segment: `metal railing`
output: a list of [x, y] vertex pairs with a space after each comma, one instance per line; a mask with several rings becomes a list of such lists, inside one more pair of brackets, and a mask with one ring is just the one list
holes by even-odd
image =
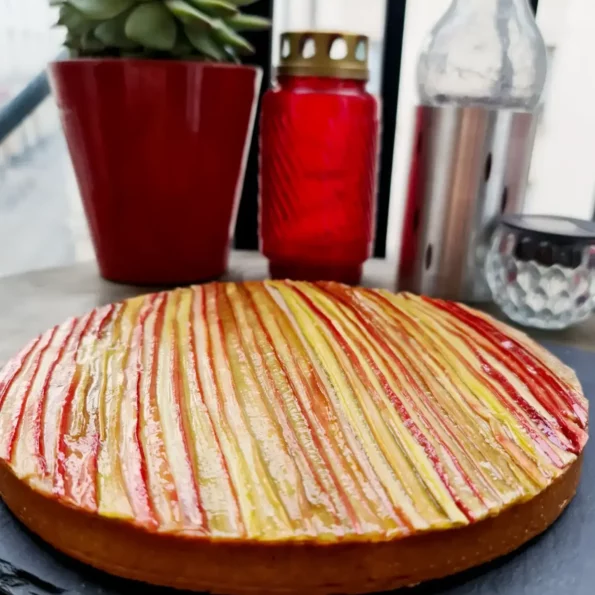
[[36, 76], [13, 98], [4, 107], [0, 108], [0, 145], [17, 129], [22, 125], [25, 121], [43, 102], [50, 95], [50, 89], [47, 74], [44, 70]]

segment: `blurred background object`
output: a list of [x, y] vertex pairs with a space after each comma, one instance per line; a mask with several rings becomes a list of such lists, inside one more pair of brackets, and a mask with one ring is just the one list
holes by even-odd
[[525, 326], [551, 330], [563, 329], [588, 319], [592, 314], [595, 303], [595, 223], [562, 217], [534, 215], [508, 215], [501, 218], [492, 240], [486, 267], [487, 278], [496, 304], [514, 321]]
[[[382, 68], [387, 0], [277, 0], [275, 5], [273, 38], [277, 39], [282, 31], [308, 30], [357, 32], [369, 38], [369, 59], [370, 79], [367, 87], [370, 92], [377, 96], [381, 95], [382, 75]], [[272, 64], [276, 65], [280, 62], [279, 44], [273, 44]], [[403, 0], [392, 1], [396, 4], [404, 4]]]
[[503, 213], [522, 213], [535, 137], [536, 114], [532, 113], [474, 107], [419, 106], [417, 113], [418, 126], [411, 151], [412, 157], [406, 210], [400, 239], [402, 244], [396, 286], [400, 290], [446, 299], [469, 302], [486, 302], [492, 298], [485, 279], [485, 258], [496, 219]]
[[418, 91], [421, 104], [435, 106], [482, 107], [488, 109], [534, 110], [541, 99], [547, 72], [547, 54], [543, 38], [536, 24], [529, 0], [453, 0], [448, 9], [428, 34], [418, 61], [417, 73]]
[[[526, 196], [525, 208], [528, 213], [548, 213], [586, 219], [593, 219], [595, 203], [595, 170], [592, 166], [592, 156], [595, 152], [595, 113], [584, 98], [595, 96], [595, 78], [586, 74], [585, 64], [595, 53], [595, 41], [590, 24], [595, 16], [595, 4], [589, 0], [541, 0], [531, 1], [537, 9], [537, 23], [544, 37], [549, 57], [549, 75], [544, 95], [545, 108], [540, 116]], [[406, 22], [404, 38], [395, 147], [388, 227], [387, 256], [397, 259], [401, 248], [400, 238], [409, 170], [409, 152], [415, 128], [414, 110], [417, 102], [416, 77], [417, 58], [427, 32], [450, 5], [451, 0], [433, 0], [429, 2], [414, 2], [410, 0], [406, 4]]]
[[220, 278], [226, 271], [242, 191], [262, 82], [262, 68], [242, 64], [242, 57], [255, 55], [256, 49], [242, 34], [270, 31], [271, 20], [244, 13], [235, 4], [220, 2], [195, 7], [182, 1], [168, 2], [137, 0], [116, 1], [93, 0], [73, 6], [71, 0], [55, 0], [60, 10], [60, 26], [66, 30], [66, 55], [50, 63], [49, 68], [53, 90], [91, 234], [100, 274], [111, 281], [141, 285], [165, 285], [186, 284]]
[[31, 269], [47, 268], [90, 259], [93, 255], [78, 193], [65, 143], [61, 133], [55, 102], [49, 94], [47, 79], [44, 75], [45, 67], [59, 53], [64, 33], [52, 27], [57, 19], [57, 11], [49, 7], [47, 0], [0, 0], [0, 276], [8, 275]]
[[460, 301], [490, 301], [491, 293], [485, 281], [484, 262], [494, 222], [503, 213], [519, 213], [523, 211], [534, 143], [537, 116], [547, 71], [547, 52], [528, 0], [454, 0], [428, 34], [417, 65], [419, 105], [416, 115], [417, 128], [410, 151], [410, 171], [403, 229], [398, 233], [402, 244], [397, 286], [401, 290]]
[[[417, 102], [415, 67], [426, 33], [450, 4], [450, 0], [262, 0], [253, 10], [274, 10], [274, 32], [307, 28], [361, 31], [371, 38], [370, 90], [382, 98], [384, 123], [375, 255], [396, 259], [400, 251], [399, 232], [402, 227], [410, 149], [414, 128], [414, 109]], [[531, 0], [537, 7], [537, 22], [543, 32], [550, 59], [550, 73], [546, 91], [546, 107], [540, 118], [527, 193], [526, 210], [533, 213], [544, 212], [592, 220], [595, 201], [595, 168], [591, 167], [595, 146], [595, 114], [588, 99], [595, 95], [595, 78], [586, 74], [586, 65], [595, 57], [595, 41], [591, 25], [595, 17], [595, 4], [590, 0]], [[31, 142], [32, 119], [26, 118], [8, 141], [0, 136], [0, 275], [70, 263], [91, 258], [92, 251], [64, 142], [60, 134], [52, 100], [48, 100], [46, 142]], [[4, 105], [57, 54], [62, 32], [48, 28], [57, 19], [45, 0], [0, 0], [0, 104]], [[237, 247], [257, 248], [256, 197], [257, 163], [253, 163], [238, 224]], [[257, 44], [258, 60], [271, 62], [266, 50], [274, 50], [278, 46], [263, 39]]]
[[260, 249], [270, 262], [270, 273], [273, 278], [317, 281], [322, 279], [354, 284], [360, 283], [364, 263], [372, 254], [376, 208], [379, 117], [378, 98], [367, 91], [369, 39], [361, 34], [304, 31], [280, 35], [281, 58], [276, 78], [263, 100], [261, 120], [259, 199]]

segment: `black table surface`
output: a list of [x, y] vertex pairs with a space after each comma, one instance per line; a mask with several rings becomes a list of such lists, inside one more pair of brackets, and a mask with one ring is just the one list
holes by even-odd
[[[595, 591], [595, 441], [590, 441], [586, 448], [581, 484], [577, 496], [553, 527], [517, 552], [492, 563], [456, 576], [402, 591], [406, 595], [592, 595]], [[28, 339], [69, 315], [80, 314], [94, 306], [138, 293], [138, 289], [112, 285], [98, 279], [94, 268], [85, 266], [40, 273], [35, 273], [0, 281], [0, 365]], [[174, 595], [174, 591], [150, 587], [111, 577], [67, 558], [43, 543], [22, 526], [0, 501], [0, 595], [44, 595], [53, 594], [76, 595]], [[576, 371], [583, 385], [586, 397], [595, 399], [595, 351], [584, 350], [570, 345], [545, 341], [544, 345]], [[263, 273], [257, 261], [252, 271], [244, 260], [236, 257], [232, 266], [232, 278], [254, 278]], [[372, 263], [367, 276], [368, 284], [378, 285], [387, 284], [382, 266]], [[595, 336], [583, 330], [578, 336], [570, 335], [568, 339], [575, 345], [590, 346]]]

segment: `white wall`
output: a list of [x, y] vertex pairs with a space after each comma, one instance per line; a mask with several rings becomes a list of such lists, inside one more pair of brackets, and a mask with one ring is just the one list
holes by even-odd
[[384, 33], [384, 20], [386, 8], [386, 0], [320, 0], [316, 3], [315, 18], [316, 26], [321, 29], [335, 29], [366, 34], [374, 41], [381, 41]]
[[61, 32], [51, 28], [56, 19], [56, 10], [49, 7], [47, 0], [0, 0], [0, 87], [5, 89], [10, 85], [15, 85], [27, 80], [45, 66], [46, 62], [58, 49]]
[[595, 3], [591, 0], [539, 0], [538, 22], [543, 30], [547, 45], [554, 49], [544, 111], [533, 158], [526, 206], [527, 212], [555, 214], [591, 219], [594, 213], [595, 195], [595, 110], [592, 102], [595, 97], [595, 73], [592, 66], [595, 61], [595, 36], [592, 31], [595, 20]]
[[[381, 61], [386, 5], [386, 1], [403, 1], [396, 0], [276, 0], [275, 9], [275, 21], [272, 29], [276, 40], [283, 31], [305, 30], [309, 29], [354, 32], [366, 35], [370, 38], [370, 63], [371, 77], [369, 87], [371, 93], [379, 94], [380, 90]], [[273, 45], [273, 65], [277, 65], [279, 58], [279, 48], [278, 43]]]

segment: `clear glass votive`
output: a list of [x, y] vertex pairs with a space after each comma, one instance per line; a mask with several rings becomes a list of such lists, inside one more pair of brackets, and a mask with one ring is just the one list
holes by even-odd
[[530, 215], [508, 215], [501, 218], [494, 233], [486, 262], [486, 276], [495, 302], [510, 319], [525, 326], [546, 329], [563, 329], [587, 319], [591, 314], [595, 305], [595, 222], [552, 216]]

